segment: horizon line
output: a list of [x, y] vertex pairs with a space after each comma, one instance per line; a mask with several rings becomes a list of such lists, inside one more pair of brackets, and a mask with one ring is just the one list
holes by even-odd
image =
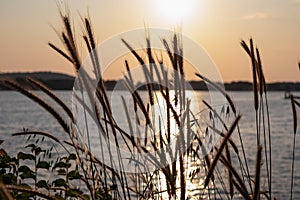
[[[0, 70], [0, 74], [19, 74], [23, 73], [24, 74], [29, 73], [27, 74], [42, 73], [51, 73], [65, 75], [70, 76], [76, 78], [75, 72], [73, 73], [61, 72], [61, 71], [43, 70], [21, 71], [4, 71]], [[300, 81], [282, 80], [277, 80], [275, 81], [267, 82], [268, 84], [279, 83], [300, 83]], [[230, 81], [223, 81], [223, 83], [228, 83], [245, 82], [252, 83], [252, 80], [232, 80]], [[187, 79], [188, 82], [195, 81], [197, 82], [198, 81], [200, 82], [204, 80], [197, 80], [196, 78], [194, 79]], [[110, 78], [105, 80], [108, 81], [117, 81], [122, 79], [118, 79]]]

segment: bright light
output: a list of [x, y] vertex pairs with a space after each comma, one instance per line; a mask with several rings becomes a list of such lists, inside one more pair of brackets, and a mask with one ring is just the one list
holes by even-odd
[[160, 15], [165, 19], [169, 20], [173, 22], [180, 22], [182, 21], [191, 15], [192, 12], [196, 5], [196, 1], [198, 0], [158, 0], [154, 1], [156, 2], [157, 9]]

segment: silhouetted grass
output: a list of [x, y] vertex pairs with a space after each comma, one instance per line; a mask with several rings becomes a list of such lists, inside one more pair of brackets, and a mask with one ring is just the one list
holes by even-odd
[[[227, 101], [227, 111], [217, 112], [208, 102], [203, 101], [210, 114], [210, 124], [203, 130], [195, 113], [190, 107], [192, 99], [187, 98], [187, 91], [184, 80], [185, 76], [185, 71], [181, 33], [174, 33], [171, 40], [161, 39], [167, 55], [159, 59], [155, 57], [156, 53], [151, 47], [150, 35], [146, 37], [145, 55], [140, 55], [125, 39], [121, 40], [138, 62], [142, 65], [143, 73], [147, 86], [147, 98], [143, 98], [142, 94], [136, 89], [129, 62], [125, 59], [125, 68], [127, 72], [124, 81], [132, 97], [132, 102], [128, 102], [121, 96], [121, 100], [129, 130], [123, 130], [114, 117], [110, 100], [101, 75], [100, 58], [96, 49], [97, 45], [89, 16], [83, 18], [83, 33], [82, 37], [91, 60], [95, 77], [98, 81], [95, 91], [92, 86], [94, 80], [81, 68], [82, 64], [75, 38], [70, 17], [60, 12], [64, 28], [62, 32], [58, 34], [64, 46], [64, 50], [49, 42], [49, 46], [73, 64], [75, 71], [80, 75], [78, 79], [78, 87], [84, 90], [87, 94], [82, 91], [73, 95], [83, 109], [84, 121], [86, 128], [86, 134], [74, 126], [78, 120], [67, 104], [62, 101], [48, 88], [36, 80], [29, 78], [28, 82], [39, 89], [56, 103], [66, 115], [63, 117], [59, 110], [38, 95], [9, 79], [0, 80], [0, 84], [18, 91], [35, 102], [42, 107], [57, 120], [68, 137], [68, 141], [61, 141], [51, 133], [23, 131], [25, 133], [16, 133], [12, 136], [40, 137], [50, 139], [55, 143], [63, 146], [67, 157], [58, 156], [55, 163], [51, 163], [50, 151], [44, 150], [37, 145], [40, 141], [30, 145], [32, 154], [27, 154], [26, 159], [34, 161], [35, 172], [19, 165], [20, 155], [25, 155], [22, 151], [16, 158], [11, 157], [6, 153], [1, 156], [1, 164], [6, 166], [0, 177], [5, 185], [0, 185], [0, 197], [8, 199], [22, 194], [27, 197], [53, 199], [67, 198], [94, 199], [177, 199], [184, 200], [188, 198], [203, 199], [230, 199], [242, 197], [246, 199], [260, 199], [263, 195], [272, 200], [272, 158], [271, 127], [270, 123], [266, 84], [259, 50], [254, 48], [253, 40], [250, 38], [250, 48], [244, 40], [241, 45], [249, 56], [251, 62], [253, 77], [253, 91], [256, 122], [257, 147], [256, 166], [248, 166], [247, 158], [253, 155], [247, 155], [244, 149], [243, 139], [239, 126], [241, 116], [229, 94], [220, 86], [201, 74], [195, 74], [223, 95]], [[296, 107], [300, 104], [291, 96], [294, 124], [294, 139], [291, 180], [291, 199], [293, 192], [293, 186], [295, 151], [295, 140], [297, 129], [297, 116]], [[44, 180], [38, 181], [39, 168], [46, 168], [50, 174], [59, 167], [57, 177], [51, 183]], [[206, 148], [208, 131], [221, 136], [221, 141], [213, 145], [211, 150]], [[196, 196], [191, 197], [188, 186], [196, 179], [203, 181]], [[98, 134], [99, 149], [102, 155], [98, 158], [94, 155], [91, 134]], [[160, 105], [159, 112], [165, 112], [167, 120], [165, 125], [159, 114], [150, 109], [156, 102]], [[98, 133], [91, 133], [91, 128], [88, 124], [88, 114], [98, 128]], [[262, 191], [261, 176], [267, 176], [268, 191]], [[125, 158], [123, 153], [120, 149], [123, 142], [131, 154], [129, 158]], [[125, 167], [127, 159], [133, 164], [134, 173], [127, 173]], [[232, 138], [233, 133], [237, 133], [241, 149], [239, 149]], [[158, 80], [159, 90], [155, 92], [152, 87], [155, 76]], [[145, 133], [141, 133], [133, 124], [145, 126]], [[11, 174], [15, 181], [5, 182], [5, 177]], [[255, 169], [254, 181], [250, 174], [250, 167]], [[76, 179], [79, 189], [72, 186], [71, 181]], [[22, 179], [34, 178], [34, 183], [28, 183]], [[166, 69], [162, 66], [170, 62], [172, 67]], [[135, 135], [147, 135], [143, 141]], [[233, 113], [233, 120], [225, 118]], [[134, 108], [133, 115], [129, 110], [130, 106]], [[155, 166], [155, 170], [149, 170], [150, 165]], [[41, 158], [41, 151], [48, 157]], [[141, 153], [149, 155], [141, 159]], [[220, 123], [221, 127], [216, 127], [214, 123]], [[154, 118], [158, 116], [158, 126]], [[231, 159], [238, 158], [236, 164]], [[16, 170], [11, 173], [12, 165]], [[226, 177], [221, 171], [227, 171]], [[170, 145], [175, 140], [174, 148]], [[104, 148], [109, 152], [104, 155]], [[118, 148], [112, 148], [112, 143]], [[169, 77], [170, 71], [173, 77]]]

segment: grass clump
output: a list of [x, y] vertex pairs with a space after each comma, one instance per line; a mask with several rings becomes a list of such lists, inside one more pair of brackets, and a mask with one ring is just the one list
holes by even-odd
[[[81, 90], [73, 95], [84, 114], [83, 122], [86, 126], [85, 132], [76, 128], [77, 117], [64, 102], [57, 97], [48, 87], [29, 77], [28, 82], [39, 89], [56, 103], [61, 110], [59, 111], [38, 95], [9, 79], [1, 80], [1, 84], [21, 93], [34, 101], [54, 117], [68, 137], [67, 141], [61, 141], [51, 133], [26, 131], [12, 135], [28, 137], [28, 145], [15, 156], [11, 158], [2, 148], [0, 160], [2, 166], [0, 177], [0, 194], [3, 199], [17, 198], [75, 199], [216, 199], [227, 199], [240, 198], [249, 199], [272, 198], [272, 142], [267, 91], [259, 50], [254, 48], [252, 38], [249, 45], [243, 40], [241, 45], [251, 60], [253, 77], [253, 90], [256, 125], [257, 153], [255, 166], [249, 165], [239, 125], [240, 118], [234, 102], [226, 91], [216, 83], [201, 74], [195, 74], [224, 96], [227, 101], [220, 113], [207, 102], [202, 101], [207, 108], [210, 123], [203, 129], [197, 114], [191, 108], [191, 100], [187, 95], [182, 42], [180, 33], [175, 33], [169, 42], [162, 38], [162, 43], [165, 49], [164, 55], [159, 59], [156, 51], [152, 49], [150, 37], [146, 36], [146, 47], [142, 56], [125, 39], [121, 40], [141, 66], [147, 87], [147, 96], [137, 91], [128, 59], [124, 61], [127, 73], [124, 77], [124, 82], [133, 99], [128, 102], [122, 95], [121, 100], [129, 130], [123, 130], [114, 117], [113, 110], [103, 79], [94, 35], [89, 17], [83, 18], [83, 40], [88, 51], [97, 82], [94, 90], [95, 80], [82, 68], [83, 62], [79, 55], [69, 15], [61, 13], [64, 30], [58, 34], [65, 47], [65, 51], [50, 42], [49, 46], [70, 62], [74, 67], [76, 73], [80, 74], [77, 85]], [[300, 103], [291, 97], [294, 121], [294, 138], [291, 191], [292, 199], [294, 165], [295, 139], [297, 128], [297, 118], [296, 107]], [[206, 145], [210, 140], [209, 132], [219, 135], [222, 139], [210, 148]], [[164, 122], [158, 113], [151, 109], [156, 102], [161, 105], [159, 112], [163, 112], [166, 117], [165, 129]], [[95, 154], [93, 133], [98, 135], [100, 156]], [[202, 181], [198, 186], [196, 195], [192, 194], [188, 185]], [[43, 149], [41, 141], [50, 140], [54, 144], [48, 149]], [[124, 143], [131, 157], [127, 158], [121, 150]], [[52, 152], [59, 145], [65, 150], [52, 156]], [[97, 125], [96, 133], [88, 125], [89, 119]], [[261, 185], [261, 176], [267, 176], [267, 187]], [[39, 178], [40, 174], [54, 174], [51, 179]], [[126, 167], [130, 163], [134, 172], [128, 173]], [[26, 161], [33, 166], [33, 170], [22, 163]], [[135, 123], [146, 128], [136, 130]], [[232, 134], [237, 134], [238, 142], [232, 139]], [[163, 68], [169, 61], [171, 68]], [[153, 85], [157, 78], [157, 91]], [[249, 174], [252, 166], [255, 174]], [[138, 135], [147, 135], [142, 140]], [[129, 108], [133, 108], [134, 113], [130, 113]], [[154, 171], [148, 166], [155, 166]], [[218, 122], [222, 126], [215, 126]], [[222, 171], [226, 171], [225, 177]]]

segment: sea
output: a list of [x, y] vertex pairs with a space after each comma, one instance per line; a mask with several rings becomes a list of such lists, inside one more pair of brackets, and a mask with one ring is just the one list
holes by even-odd
[[[56, 137], [62, 140], [67, 138], [62, 129], [55, 119], [42, 108], [34, 102], [26, 97], [16, 92], [8, 91], [0, 91], [0, 140], [4, 140], [0, 147], [6, 149], [9, 154], [15, 154], [26, 145], [26, 137], [20, 136], [12, 136], [13, 133], [21, 132], [25, 130], [34, 131], [40, 131], [54, 133]], [[268, 92], [268, 98], [271, 128], [272, 146], [272, 189], [273, 197], [280, 199], [289, 199], [291, 180], [291, 172], [293, 137], [293, 120], [292, 109], [290, 100], [284, 98], [284, 92]], [[255, 168], [256, 142], [256, 136], [255, 113], [252, 92], [239, 92], [228, 92], [237, 108], [237, 113], [241, 114], [240, 128], [245, 148], [246, 153], [250, 155], [252, 161], [249, 162], [250, 168]], [[296, 137], [295, 162], [294, 185], [294, 199], [300, 199], [300, 119], [300, 111], [298, 108], [298, 129]], [[58, 96], [71, 107], [72, 95], [72, 91], [54, 91]], [[197, 98], [190, 100], [197, 104], [203, 104], [199, 97], [208, 98], [209, 96], [208, 92], [195, 91]], [[52, 104], [54, 105], [53, 101], [40, 92], [36, 92]], [[300, 92], [296, 93], [293, 94], [300, 96]], [[122, 109], [122, 105], [115, 109]], [[263, 182], [266, 177], [261, 177]], [[231, 137], [237, 137], [236, 134]]]

